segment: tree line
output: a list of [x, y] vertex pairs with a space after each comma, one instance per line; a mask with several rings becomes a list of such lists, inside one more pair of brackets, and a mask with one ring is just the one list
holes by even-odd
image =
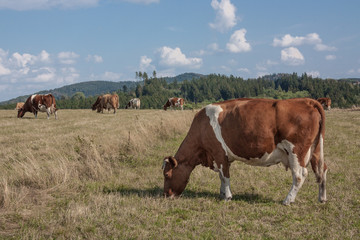
[[[345, 80], [341, 80], [314, 78], [306, 74], [298, 75], [297, 73], [289, 74], [275, 74], [257, 78], [245, 80], [239, 77], [216, 74], [205, 75], [199, 78], [186, 80], [179, 82], [175, 81], [169, 82], [164, 78], [157, 78], [155, 70], [150, 78], [146, 72], [136, 72], [136, 78], [139, 80], [134, 88], [124, 87], [115, 91], [119, 96], [119, 107], [123, 109], [130, 99], [136, 97], [141, 98], [141, 109], [160, 109], [169, 97], [183, 97], [185, 100], [185, 109], [197, 108], [209, 103], [236, 98], [263, 98], [284, 99], [300, 97], [308, 97], [316, 99], [322, 97], [330, 97], [332, 100], [332, 107], [347, 108], [360, 105], [360, 89], [359, 82], [353, 82]], [[70, 97], [62, 97], [56, 101], [58, 109], [89, 109], [96, 100], [97, 96], [86, 97], [82, 92], [78, 92]], [[14, 105], [11, 104], [0, 107], [9, 109], [14, 108]]]

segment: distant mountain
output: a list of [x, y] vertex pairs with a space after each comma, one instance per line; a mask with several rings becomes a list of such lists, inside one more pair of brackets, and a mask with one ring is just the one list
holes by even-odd
[[[131, 81], [118, 82], [104, 81], [85, 81], [87, 82], [82, 82], [64, 86], [62, 87], [49, 90], [45, 90], [34, 93], [37, 94], [45, 94], [50, 93], [54, 95], [56, 99], [63, 97], [71, 97], [77, 92], [83, 92], [86, 97], [98, 95], [106, 93], [110, 93], [116, 91], [120, 89], [122, 90], [125, 85], [127, 89], [132, 89], [136, 87], [137, 83], [143, 85], [143, 81], [139, 82]], [[206, 75], [192, 73], [186, 73], [173, 77], [164, 77], [168, 83], [174, 82], [175, 80], [179, 83], [185, 80], [189, 80], [201, 78]], [[0, 102], [0, 106], [1, 105], [13, 104], [19, 102], [24, 102], [31, 95], [23, 95], [25, 96], [20, 96], [16, 98], [11, 99], [7, 101]]]

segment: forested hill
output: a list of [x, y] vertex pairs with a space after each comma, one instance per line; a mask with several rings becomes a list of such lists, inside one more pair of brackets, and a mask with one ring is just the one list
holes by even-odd
[[[197, 108], [209, 103], [236, 98], [263, 98], [284, 99], [300, 97], [307, 97], [315, 99], [322, 97], [330, 97], [332, 100], [332, 107], [347, 108], [355, 106], [360, 106], [360, 82], [356, 79], [342, 79], [338, 80], [330, 79], [313, 78], [305, 73], [299, 76], [296, 72], [292, 74], [275, 74], [254, 79], [245, 80], [240, 77], [236, 77], [232, 75], [228, 76], [218, 74], [202, 75], [191, 74], [190, 77], [182, 81], [176, 79], [162, 78], [158, 78], [154, 75], [149, 78], [147, 74], [141, 74], [137, 82], [132, 82], [134, 87], [128, 87], [120, 83], [116, 89], [108, 89], [108, 92], [116, 92], [119, 96], [120, 108], [123, 108], [128, 101], [132, 98], [137, 97], [141, 99], [141, 109], [160, 109], [169, 97], [183, 97], [186, 103], [185, 108]], [[89, 96], [90, 92], [82, 88], [75, 88], [74, 85], [69, 85], [71, 91], [76, 93], [71, 96], [64, 97], [57, 99], [57, 106], [61, 109], [69, 109], [85, 108], [89, 109], [96, 99], [96, 94]], [[10, 109], [15, 107], [14, 103], [0, 106], [3, 109]]]
[[[65, 99], [70, 98], [79, 92], [83, 93], [85, 97], [96, 96], [102, 94], [114, 92], [120, 89], [125, 91], [125, 92], [131, 89], [135, 89], [137, 84], [144, 85], [144, 79], [137, 79], [140, 81], [125, 81], [121, 82], [101, 81], [89, 81], [77, 83], [49, 90], [44, 90], [35, 93], [38, 94], [45, 94], [50, 93], [54, 95], [56, 99]], [[175, 81], [180, 83], [185, 80], [190, 80], [199, 78], [205, 75], [193, 73], [186, 73], [173, 77], [166, 77], [164, 78], [167, 83], [170, 83]], [[30, 96], [28, 95], [16, 97], [7, 101], [0, 102], [0, 105], [14, 104], [18, 102], [24, 102]]]

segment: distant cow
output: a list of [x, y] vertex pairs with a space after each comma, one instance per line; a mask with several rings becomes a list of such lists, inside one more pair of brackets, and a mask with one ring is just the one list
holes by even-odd
[[22, 118], [25, 114], [27, 112], [32, 112], [35, 116], [36, 119], [38, 111], [47, 113], [47, 120], [51, 116], [49, 115], [54, 113], [55, 117], [56, 120], [57, 118], [57, 111], [55, 97], [51, 94], [42, 95], [38, 94], [34, 94], [27, 99], [25, 103], [18, 111], [18, 118]]
[[106, 95], [99, 96], [94, 104], [93, 103], [92, 110], [96, 110], [97, 108], [97, 112], [102, 112], [103, 114], [103, 109], [108, 109], [109, 112], [111, 110], [109, 109], [114, 109], [114, 114], [115, 114], [117, 109], [119, 106], [119, 98], [117, 94], [104, 94]]
[[329, 110], [331, 109], [331, 100], [332, 99], [328, 98], [324, 97], [326, 98], [318, 98], [317, 101], [320, 102], [324, 109]]
[[22, 108], [24, 104], [24, 102], [18, 102], [16, 105], [15, 110], [18, 110]]
[[173, 109], [176, 107], [180, 107], [181, 109], [182, 110], [183, 110], [184, 100], [185, 99], [181, 98], [173, 97], [174, 98], [169, 98], [163, 107], [165, 111], [166, 111], [168, 107], [169, 107]]
[[131, 108], [136, 109], [140, 109], [140, 103], [141, 103], [139, 98], [135, 98], [131, 99], [125, 107], [125, 109]]
[[294, 202], [297, 194], [308, 174], [307, 167], [310, 162], [319, 184], [319, 202], [326, 202], [326, 179], [327, 167], [324, 161], [324, 154], [323, 150], [325, 129], [325, 112], [318, 101], [307, 98], [280, 100], [260, 99], [235, 99], [208, 105], [196, 114], [187, 135], [174, 156], [165, 157], [163, 161], [164, 189], [165, 196], [174, 197], [180, 195], [184, 190], [188, 182], [191, 173], [198, 164], [208, 167], [218, 173], [221, 181], [220, 195], [227, 200], [233, 198], [230, 189], [230, 166], [233, 161], [241, 161], [250, 165], [267, 167], [275, 164], [282, 163], [286, 169], [291, 168], [293, 183], [291, 189], [283, 203], [287, 205]]

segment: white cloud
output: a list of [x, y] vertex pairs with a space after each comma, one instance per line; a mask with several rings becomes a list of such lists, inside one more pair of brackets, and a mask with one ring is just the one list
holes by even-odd
[[71, 9], [85, 7], [92, 7], [97, 6], [97, 5], [100, 0], [9, 0], [0, 0], [0, 9], [9, 9], [21, 11], [32, 10], [45, 10], [54, 8]]
[[337, 50], [336, 47], [328, 46], [324, 44], [316, 44], [314, 48], [316, 51], [335, 51]]
[[275, 38], [274, 38], [273, 42], [273, 46], [278, 47], [288, 47], [293, 46], [310, 45], [314, 45], [314, 49], [317, 51], [333, 51], [338, 50], [334, 47], [328, 46], [322, 43], [322, 39], [320, 37], [317, 33], [311, 33], [304, 36], [296, 36], [294, 37], [289, 34], [284, 35], [281, 39]]
[[49, 62], [50, 60], [50, 54], [44, 50], [43, 49], [39, 55], [39, 60], [43, 62]]
[[140, 70], [143, 71], [150, 70], [148, 69], [154, 70], [155, 68], [152, 64], [151, 66], [152, 60], [152, 59], [146, 56], [141, 56], [140, 61]]
[[281, 39], [275, 38], [273, 41], [273, 46], [287, 47], [292, 46], [297, 46], [305, 44], [320, 44], [322, 41], [317, 33], [312, 33], [310, 34], [309, 34], [304, 37], [300, 37], [296, 36], [294, 37], [289, 34], [284, 35]]
[[221, 32], [225, 32], [225, 31], [230, 29], [236, 25], [236, 13], [235, 15], [236, 10], [235, 6], [229, 1], [231, 0], [222, 0], [219, 2], [216, 0], [212, 0], [211, 4], [212, 8], [216, 11], [216, 18], [214, 23], [209, 23], [210, 27], [217, 30]]
[[0, 76], [5, 75], [9, 75], [11, 72], [11, 70], [5, 67], [1, 64], [1, 61], [0, 64]]
[[183, 66], [194, 68], [200, 68], [202, 64], [202, 59], [200, 58], [189, 58], [184, 55], [178, 47], [174, 48], [175, 49], [165, 46], [159, 50], [160, 52], [160, 58], [161, 58], [160, 62], [162, 65], [176, 67], [185, 67]]
[[[4, 88], [0, 89], [1, 97], [4, 100], [21, 95], [30, 94], [42, 90], [58, 87], [65, 84], [73, 83], [79, 79], [80, 75], [76, 69], [72, 67], [65, 67], [60, 68], [59, 63], [51, 60], [51, 55], [43, 49], [39, 54], [35, 55], [28, 53], [21, 53], [17, 52], [10, 54], [6, 51], [0, 48], [0, 85], [5, 86]], [[73, 58], [77, 58], [79, 55], [69, 52], [62, 52], [57, 55], [61, 61], [66, 61]]]
[[56, 75], [56, 71], [55, 69], [46, 67], [47, 68], [42, 68], [38, 70], [33, 70], [33, 73], [37, 74], [35, 76], [31, 78], [31, 81], [37, 83], [45, 83], [50, 82], [54, 80], [55, 80]]
[[307, 72], [305, 73], [309, 76], [313, 76], [311, 77], [316, 78], [320, 77], [320, 72], [318, 71], [309, 71], [311, 72]]
[[234, 53], [247, 52], [251, 50], [251, 46], [247, 41], [245, 37], [246, 31], [246, 29], [241, 29], [236, 31], [235, 31], [230, 38], [229, 43], [227, 43], [227, 48], [229, 51]]
[[328, 55], [324, 58], [327, 60], [335, 60], [336, 58], [336, 56], [334, 55]]
[[304, 57], [298, 49], [294, 47], [288, 47], [290, 48], [286, 48], [281, 51], [281, 60], [285, 63], [289, 65], [295, 66], [304, 64], [305, 60]]
[[280, 64], [278, 62], [270, 60], [268, 60], [267, 59], [266, 64], [270, 66], [276, 65]]
[[88, 55], [86, 59], [87, 62], [89, 62], [102, 63], [103, 62], [103, 58], [101, 56], [97, 55]]
[[30, 64], [30, 65], [34, 64], [36, 60], [36, 56], [30, 54], [24, 53], [25, 54], [21, 54], [17, 52], [12, 55], [12, 61], [17, 62], [15, 63], [19, 66], [17, 67], [25, 67]]
[[238, 70], [239, 72], [250, 73], [250, 70], [247, 68], [239, 68]]
[[76, 60], [75, 59], [79, 57], [79, 55], [73, 52], [61, 52], [58, 54], [58, 58], [60, 62], [60, 63], [65, 64], [75, 64], [76, 62]]

